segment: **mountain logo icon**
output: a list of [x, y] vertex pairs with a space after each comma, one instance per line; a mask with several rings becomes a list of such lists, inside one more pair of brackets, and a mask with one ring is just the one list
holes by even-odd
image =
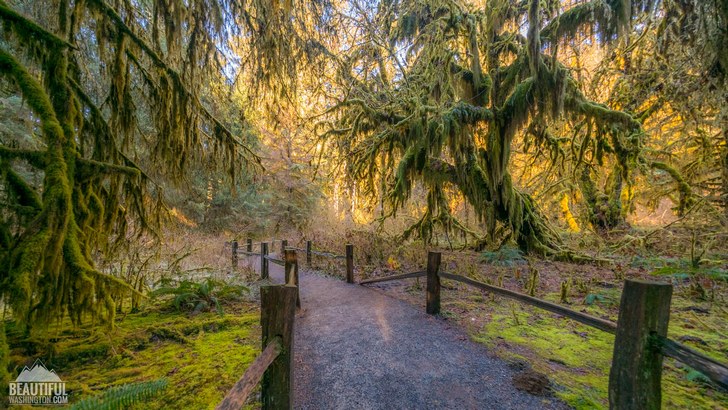
[[52, 370], [48, 370], [41, 360], [37, 358], [30, 370], [26, 365], [16, 379], [16, 382], [20, 383], [37, 382], [52, 382], [61, 383], [62, 381], [56, 373]]

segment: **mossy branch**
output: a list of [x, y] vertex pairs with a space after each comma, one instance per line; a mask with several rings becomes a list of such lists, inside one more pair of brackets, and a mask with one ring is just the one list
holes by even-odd
[[668, 164], [663, 162], [654, 161], [650, 163], [650, 167], [656, 169], [666, 172], [677, 184], [679, 195], [679, 200], [677, 208], [677, 216], [683, 216], [687, 210], [691, 208], [694, 202], [694, 195], [690, 186], [678, 170]]
[[43, 134], [47, 137], [49, 144], [63, 142], [65, 138], [63, 131], [54, 111], [49, 97], [38, 82], [4, 47], [0, 46], [0, 75], [5, 75], [13, 78], [24, 96], [29, 106], [36, 114], [40, 118]]
[[187, 97], [194, 98], [195, 104], [202, 114], [214, 125], [214, 129], [221, 131], [221, 135], [224, 135], [226, 141], [220, 141], [227, 143], [232, 147], [236, 147], [241, 149], [247, 154], [243, 157], [246, 161], [250, 161], [258, 166], [261, 164], [260, 158], [238, 139], [234, 138], [232, 132], [205, 108], [194, 93], [189, 92], [180, 74], [170, 66], [155, 52], [151, 46], [133, 32], [130, 27], [125, 24], [123, 18], [111, 7], [102, 0], [87, 0], [101, 12], [109, 18], [116, 27], [119, 32], [126, 36], [149, 57], [155, 66], [167, 74], [172, 80], [177, 91]]
[[13, 149], [0, 145], [0, 158], [11, 159], [21, 159], [27, 161], [31, 165], [41, 170], [46, 168], [47, 162], [47, 152], [43, 151], [22, 149]]
[[51, 47], [68, 48], [74, 48], [71, 44], [45, 29], [36, 23], [17, 12], [8, 6], [4, 1], [0, 0], [0, 18], [8, 23], [15, 25], [15, 31], [21, 33], [31, 33], [37, 38], [42, 40], [49, 46], [51, 51], [58, 51], [60, 50], [55, 50]]
[[9, 190], [12, 192], [17, 199], [17, 203], [22, 207], [21, 209], [27, 210], [26, 207], [31, 208], [35, 212], [39, 211], [42, 207], [42, 202], [35, 190], [16, 173], [12, 169], [8, 168], [4, 170], [4, 171]]
[[116, 164], [88, 159], [78, 158], [76, 159], [78, 177], [83, 178], [92, 176], [96, 174], [109, 174], [116, 173], [125, 174], [132, 177], [137, 177], [141, 176], [141, 171], [137, 168]]

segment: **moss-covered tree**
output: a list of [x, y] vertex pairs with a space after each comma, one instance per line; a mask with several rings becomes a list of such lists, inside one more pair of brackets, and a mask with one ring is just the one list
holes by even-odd
[[[464, 229], [448, 209], [447, 186], [462, 192], [492, 233], [501, 232], [526, 251], [568, 258], [574, 256], [561, 246], [559, 236], [550, 226], [531, 197], [514, 186], [510, 170], [511, 151], [515, 138], [521, 138], [527, 150], [548, 152], [553, 163], [566, 156], [578, 162], [601, 162], [608, 157], [612, 158], [616, 191], [639, 161], [643, 136], [640, 122], [629, 113], [588, 100], [570, 70], [557, 59], [559, 46], [565, 41], [586, 33], [596, 42], [611, 43], [630, 27], [635, 16], [652, 10], [653, 2], [591, 1], [564, 8], [560, 1], [489, 1], [480, 7], [457, 1], [380, 1], [370, 30], [359, 51], [341, 63], [341, 80], [347, 87], [347, 97], [330, 110], [336, 121], [326, 136], [335, 139], [346, 154], [350, 172], [374, 191], [380, 180], [393, 213], [407, 200], [416, 182], [427, 188], [427, 208], [420, 220], [410, 230], [429, 240], [434, 226]], [[557, 124], [566, 120], [581, 131], [580, 139], [558, 134]]]
[[[139, 2], [98, 0], [27, 2], [10, 3], [0, 0], [0, 23], [4, 32], [0, 46], [0, 79], [3, 96], [20, 95], [29, 110], [24, 120], [35, 144], [29, 145], [12, 133], [0, 134], [0, 295], [4, 303], [11, 308], [13, 318], [30, 330], [43, 328], [43, 324], [67, 315], [77, 324], [86, 315], [99, 322], [113, 323], [116, 300], [133, 290], [122, 280], [94, 269], [94, 261], [141, 233], [155, 231], [162, 209], [162, 189], [155, 178], [179, 182], [192, 163], [214, 164], [230, 180], [258, 165], [258, 158], [249, 150], [241, 133], [233, 132], [213, 114], [213, 104], [205, 103], [205, 84], [245, 71], [278, 97], [288, 95], [295, 87], [297, 67], [314, 53], [306, 30], [319, 23], [327, 2], [303, 3], [284, 2], [194, 1], [155, 0]], [[283, 35], [288, 41], [277, 41]]]

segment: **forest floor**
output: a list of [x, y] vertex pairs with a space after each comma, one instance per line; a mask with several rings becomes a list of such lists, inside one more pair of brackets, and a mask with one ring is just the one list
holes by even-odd
[[[193, 409], [214, 408], [260, 352], [260, 332], [258, 303], [252, 300], [243, 300], [225, 306], [224, 316], [214, 312], [204, 312], [192, 315], [156, 304], [145, 306], [137, 312], [118, 316], [113, 330], [89, 323], [74, 327], [67, 319], [48, 328], [49, 339], [28, 338], [10, 321], [6, 322], [8, 339], [11, 350], [10, 362], [12, 366], [29, 365], [40, 358], [48, 368], [54, 370], [65, 383], [71, 404], [103, 393], [111, 388], [146, 381], [165, 380], [166, 387], [150, 398], [145, 398], [129, 409]], [[14, 406], [19, 409], [48, 407]], [[249, 408], [257, 407], [253, 396]], [[1, 399], [0, 408], [6, 403]]]
[[[342, 261], [314, 257], [314, 266], [301, 265], [303, 306], [297, 322], [296, 397], [299, 408], [343, 407], [374, 408], [465, 407], [464, 398], [498, 407], [539, 408], [568, 406], [579, 409], [607, 408], [607, 387], [614, 337], [556, 315], [450, 281], [443, 280], [441, 316], [425, 315], [425, 279], [411, 279], [363, 286], [345, 284], [341, 279]], [[153, 299], [146, 301], [138, 312], [118, 314], [113, 331], [89, 323], [74, 327], [67, 321], [49, 327], [50, 340], [28, 339], [10, 321], [6, 321], [12, 363], [21, 367], [39, 357], [66, 382], [71, 402], [105, 391], [110, 387], [148, 380], [167, 379], [167, 387], [161, 393], [133, 408], [214, 408], [260, 351], [259, 303], [257, 299], [258, 274], [242, 266], [235, 275], [229, 275], [229, 251], [222, 248], [220, 238], [179, 236], [173, 261], [182, 253], [196, 255], [188, 268], [193, 275], [215, 273], [221, 280], [245, 283], [252, 289], [246, 298], [226, 306], [224, 317], [214, 312], [192, 314], [176, 310]], [[623, 278], [644, 278], [670, 281], [675, 285], [668, 336], [722, 362], [728, 361], [728, 290], [725, 278], [728, 266], [712, 264], [697, 271], [686, 268], [684, 259], [633, 256], [609, 267], [530, 260], [538, 274], [535, 295], [615, 322]], [[526, 293], [529, 286], [529, 264], [517, 254], [443, 251], [443, 270]], [[701, 374], [668, 357], [663, 370], [663, 408], [728, 409], [728, 395], [708, 383]], [[364, 243], [355, 243], [357, 279], [422, 270], [426, 258], [422, 247], [381, 245], [379, 250]], [[316, 249], [336, 251], [342, 241], [327, 243], [317, 242]], [[545, 394], [537, 397], [518, 390], [513, 385]], [[274, 279], [280, 281], [279, 267], [271, 265]], [[560, 295], [563, 282], [567, 284], [565, 302]], [[247, 408], [259, 406], [255, 394]], [[538, 374], [549, 376], [545, 384]]]

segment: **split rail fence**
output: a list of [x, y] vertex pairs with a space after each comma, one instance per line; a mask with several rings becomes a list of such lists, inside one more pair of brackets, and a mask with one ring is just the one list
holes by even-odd
[[263, 351], [247, 369], [221, 402], [217, 405], [216, 410], [239, 410], [244, 404], [259, 382], [261, 383], [261, 400], [263, 409], [292, 409], [293, 357], [293, 331], [297, 298], [297, 287], [290, 285], [261, 286], [261, 322]]
[[[439, 315], [441, 302], [441, 279], [452, 280], [555, 313], [596, 329], [615, 335], [608, 391], [610, 409], [659, 409], [661, 405], [661, 376], [664, 356], [671, 357], [700, 372], [719, 388], [728, 389], [728, 366], [702, 354], [667, 337], [671, 298], [673, 288], [670, 284], [629, 279], [624, 282], [617, 323], [564, 307], [558, 304], [500, 287], [484, 283], [459, 275], [440, 271], [441, 257], [440, 252], [428, 252], [427, 270], [362, 280], [361, 285], [426, 276], [426, 313]], [[312, 255], [345, 260], [346, 282], [354, 283], [353, 245], [347, 243], [344, 255], [312, 250], [312, 241], [306, 241], [305, 248], [289, 247], [286, 240], [280, 240], [280, 260], [269, 254], [270, 246], [276, 241], [255, 243], [248, 239], [245, 250], [240, 249], [237, 240], [230, 243], [233, 270], [238, 267], [238, 255], [260, 256], [261, 278], [269, 277], [269, 262], [284, 266], [286, 285], [261, 287], [261, 319], [264, 351], [248, 369], [217, 409], [239, 408], [262, 377], [262, 401], [264, 409], [288, 409], [292, 407], [291, 394], [292, 336], [293, 318], [296, 306], [300, 306], [297, 251], [305, 252], [307, 265], [311, 265]]]
[[615, 335], [612, 365], [610, 371], [608, 392], [610, 409], [659, 409], [661, 405], [661, 380], [663, 356], [671, 357], [700, 372], [720, 388], [728, 389], [728, 366], [702, 354], [667, 337], [672, 289], [672, 284], [635, 280], [626, 280], [623, 289], [617, 323], [576, 311], [554, 303], [500, 287], [484, 283], [459, 275], [440, 271], [441, 257], [440, 252], [428, 252], [427, 270], [360, 281], [362, 285], [409, 278], [426, 277], [426, 312], [430, 314], [440, 314], [441, 279], [449, 279], [561, 315], [586, 325]]
[[305, 248], [288, 247], [288, 240], [280, 240], [280, 252], [277, 258], [269, 253], [276, 241], [254, 243], [251, 239], [247, 239], [245, 249], [241, 249], [237, 240], [224, 245], [231, 248], [231, 261], [233, 272], [238, 268], [240, 255], [259, 257], [261, 279], [270, 278], [269, 262], [283, 266], [285, 274], [285, 285], [261, 286], [261, 322], [263, 346], [262, 352], [247, 369], [221, 402], [217, 405], [216, 410], [238, 410], [243, 406], [257, 385], [261, 382], [261, 401], [263, 409], [292, 409], [293, 328], [296, 308], [301, 306], [300, 298], [297, 251], [305, 252], [307, 264], [311, 265], [313, 255], [317, 256], [345, 260], [346, 276], [347, 283], [354, 283], [353, 245], [349, 244], [345, 245], [345, 255], [313, 250], [311, 241], [306, 242]]

